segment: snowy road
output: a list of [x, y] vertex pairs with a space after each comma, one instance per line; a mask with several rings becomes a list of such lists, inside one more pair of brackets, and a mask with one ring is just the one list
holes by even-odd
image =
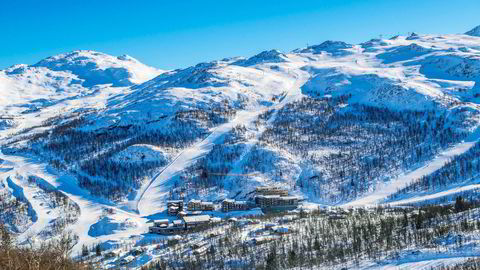
[[392, 206], [411, 204], [420, 202], [430, 200], [436, 199], [451, 195], [480, 188], [480, 184], [474, 184], [470, 185], [457, 187], [444, 191], [439, 192], [432, 194], [401, 200], [386, 203], [389, 205]]
[[[431, 174], [446, 164], [451, 159], [455, 156], [464, 153], [474, 146], [477, 141], [461, 142], [453, 147], [442, 152], [426, 165], [405, 174], [399, 176], [386, 183], [382, 183], [378, 185], [373, 193], [369, 195], [342, 205], [342, 207], [371, 206], [374, 205], [381, 204], [384, 199], [418, 179], [425, 175]], [[421, 200], [423, 199], [419, 198], [417, 199]]]

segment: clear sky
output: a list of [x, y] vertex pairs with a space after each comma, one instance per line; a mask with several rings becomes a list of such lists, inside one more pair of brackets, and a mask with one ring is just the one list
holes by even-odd
[[423, 33], [462, 33], [480, 24], [480, 0], [293, 0], [289, 1], [249, 0], [204, 0], [200, 1], [178, 0], [165, 1], [161, 0], [144, 1], [102, 0], [0, 0], [0, 69], [19, 63], [32, 64], [48, 56], [78, 49], [91, 49], [115, 55], [128, 54], [147, 64], [164, 69], [182, 68], [199, 62], [235, 56], [250, 56], [263, 50], [275, 48], [285, 52], [311, 44], [317, 44], [329, 39], [357, 43], [382, 35], [405, 34], [412, 31]]

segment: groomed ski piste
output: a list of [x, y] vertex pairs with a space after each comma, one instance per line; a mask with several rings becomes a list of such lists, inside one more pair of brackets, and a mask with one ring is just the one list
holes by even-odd
[[[72, 252], [73, 256], [80, 254], [83, 244], [90, 247], [100, 243], [106, 246], [114, 240], [132, 246], [148, 237], [160, 237], [146, 234], [153, 218], [164, 217], [164, 202], [169, 190], [169, 180], [210, 151], [215, 144], [234, 127], [241, 124], [253, 130], [253, 124], [263, 112], [278, 110], [303, 96], [305, 92], [319, 77], [317, 72], [331, 69], [348, 75], [345, 79], [366, 74], [375, 74], [382, 79], [394, 81], [411, 91], [400, 99], [389, 100], [382, 96], [371, 97], [367, 92], [354, 96], [361, 102], [369, 103], [376, 102], [383, 106], [397, 106], [403, 108], [410, 108], [418, 106], [431, 106], [431, 100], [446, 104], [456, 97], [448, 96], [442, 86], [459, 87], [473, 87], [475, 82], [450, 78], [438, 78], [438, 84], [433, 83], [422, 74], [392, 58], [396, 57], [421, 61], [424, 53], [416, 47], [405, 52], [390, 53], [397, 47], [414, 45], [440, 50], [435, 56], [442, 57], [446, 50], [453, 49], [459, 50], [468, 45], [473, 51], [480, 47], [480, 38], [463, 35], [424, 35], [412, 40], [402, 37], [386, 41], [382, 46], [373, 45], [370, 52], [365, 52], [359, 44], [345, 50], [346, 54], [341, 57], [324, 54], [316, 55], [307, 53], [303, 55], [298, 53], [286, 54], [288, 62], [275, 64], [284, 67], [285, 73], [281, 75], [275, 74], [275, 80], [282, 80], [285, 97], [278, 102], [270, 104], [251, 103], [249, 107], [238, 111], [234, 119], [211, 129], [208, 136], [183, 150], [149, 180], [144, 182], [132, 200], [116, 203], [94, 196], [79, 186], [76, 179], [67, 173], [56, 170], [37, 157], [0, 153], [1, 165], [0, 180], [7, 184], [15, 196], [22, 196], [31, 205], [32, 225], [16, 237], [21, 244], [32, 240], [54, 220], [58, 218], [58, 214], [50, 208], [33, 193], [38, 189], [24, 180], [30, 175], [43, 180], [67, 196], [80, 210], [77, 221], [64, 228], [79, 238]], [[373, 191], [352, 201], [341, 203], [340, 207], [373, 207], [383, 204], [399, 206], [440, 198], [464, 191], [479, 188], [480, 184], [461, 186], [424, 196], [385, 202], [386, 198], [421, 177], [435, 172], [455, 156], [465, 153], [479, 140], [476, 132], [471, 131], [472, 135], [466, 140], [440, 152], [435, 158], [399, 175], [392, 176], [390, 181], [378, 184]], [[99, 85], [95, 91], [89, 92], [80, 98], [72, 98], [71, 94], [56, 99], [55, 103], [16, 120], [16, 125], [0, 131], [0, 145], [8, 144], [11, 135], [39, 124], [48, 119], [61, 113], [70, 113], [86, 108], [106, 110], [109, 99], [133, 90], [126, 86]], [[475, 253], [469, 254], [437, 254], [417, 256], [410, 255], [399, 261], [373, 265], [363, 264], [362, 269], [424, 269], [434, 266], [458, 263], [480, 254]], [[255, 87], [257, 92], [262, 93], [262, 83], [270, 94], [280, 94], [272, 90], [268, 76], [263, 75]], [[30, 93], [30, 99], [25, 102], [52, 96], [43, 89], [35, 93]], [[128, 267], [137, 268], [159, 256], [149, 254], [135, 265]], [[260, 62], [253, 68], [265, 73], [272, 64]], [[360, 88], [350, 88], [338, 81], [339, 91], [360, 91]], [[387, 67], [374, 56], [381, 54], [390, 62]], [[1, 108], [7, 111], [10, 107], [11, 100], [5, 99]], [[101, 227], [105, 223], [106, 209], [113, 209], [113, 214], [108, 215], [107, 226]], [[478, 104], [466, 101], [465, 106], [478, 110]], [[257, 137], [261, 135], [262, 130], [258, 130], [250, 144], [254, 144]], [[12, 84], [8, 81], [0, 90], [7, 89]], [[270, 124], [277, 115], [273, 113], [267, 123]], [[308, 203], [309, 207], [316, 207], [321, 204]], [[133, 82], [138, 83], [147, 80], [138, 81], [138, 75]], [[242, 166], [241, 159], [235, 166]], [[160, 71], [149, 70], [153, 74]], [[480, 81], [476, 76], [476, 84]], [[98, 227], [98, 231], [91, 230]]]

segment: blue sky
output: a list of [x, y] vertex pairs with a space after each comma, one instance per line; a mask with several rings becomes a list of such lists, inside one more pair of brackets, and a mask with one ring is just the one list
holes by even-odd
[[329, 39], [357, 43], [376, 37], [407, 33], [413, 31], [421, 33], [462, 33], [480, 24], [480, 0], [316, 0], [274, 1], [264, 0], [218, 1], [214, 0], [192, 1], [185, 0], [173, 1], [72, 0], [18, 1], [0, 0], [0, 69], [19, 63], [32, 64], [48, 56], [77, 49], [91, 49], [115, 55], [128, 54], [147, 64], [164, 69], [182, 68], [200, 62], [234, 56], [250, 56], [263, 50], [275, 48], [286, 52], [310, 44], [317, 44]]

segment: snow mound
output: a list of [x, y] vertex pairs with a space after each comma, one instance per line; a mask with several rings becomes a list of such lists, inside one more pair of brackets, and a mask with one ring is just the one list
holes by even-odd
[[448, 54], [446, 55], [438, 55], [430, 56], [414, 64], [421, 64], [420, 73], [424, 74], [428, 78], [452, 80], [463, 80], [480, 81], [480, 57], [476, 56], [462, 57], [464, 56], [453, 54]]
[[118, 57], [111, 56], [103, 53], [87, 50], [80, 50], [49, 57], [32, 66], [37, 67], [44, 67], [56, 71], [67, 71], [78, 76], [80, 79], [84, 80], [83, 85], [89, 87], [101, 84], [111, 84], [114, 86], [127, 86], [144, 82], [155, 77], [161, 73], [161, 71], [143, 64], [137, 60], [129, 56], [125, 55]]
[[472, 36], [480, 37], [480, 25], [476, 27], [469, 31], [464, 34]]
[[345, 49], [348, 49], [353, 48], [353, 45], [340, 41], [331, 41], [329, 40], [317, 45], [310, 46], [304, 49], [297, 50], [294, 52], [301, 53], [308, 53], [319, 54], [323, 52], [329, 53], [333, 55], [334, 56], [342, 56], [350, 54], [347, 50], [346, 52]]
[[136, 222], [129, 219], [128, 218], [122, 221], [118, 221], [108, 217], [103, 217], [96, 223], [91, 225], [87, 234], [92, 237], [97, 237], [105, 235], [109, 235], [114, 234], [119, 231], [125, 231], [125, 230], [138, 227], [138, 225]]
[[387, 52], [383, 53], [377, 55], [377, 58], [382, 59], [385, 64], [402, 61], [409, 60], [413, 58], [427, 54], [433, 52], [433, 50], [416, 44], [417, 43], [413, 43], [405, 46], [400, 46], [392, 49]]
[[120, 162], [133, 163], [140, 162], [163, 161], [167, 161], [166, 155], [161, 149], [151, 145], [137, 144], [139, 145], [133, 145], [118, 153], [113, 156], [113, 160]]
[[234, 64], [242, 66], [251, 66], [264, 63], [278, 63], [287, 62], [289, 61], [286, 55], [277, 50], [270, 50], [268, 51], [264, 51], [256, 55], [245, 60], [241, 60], [234, 63]]

